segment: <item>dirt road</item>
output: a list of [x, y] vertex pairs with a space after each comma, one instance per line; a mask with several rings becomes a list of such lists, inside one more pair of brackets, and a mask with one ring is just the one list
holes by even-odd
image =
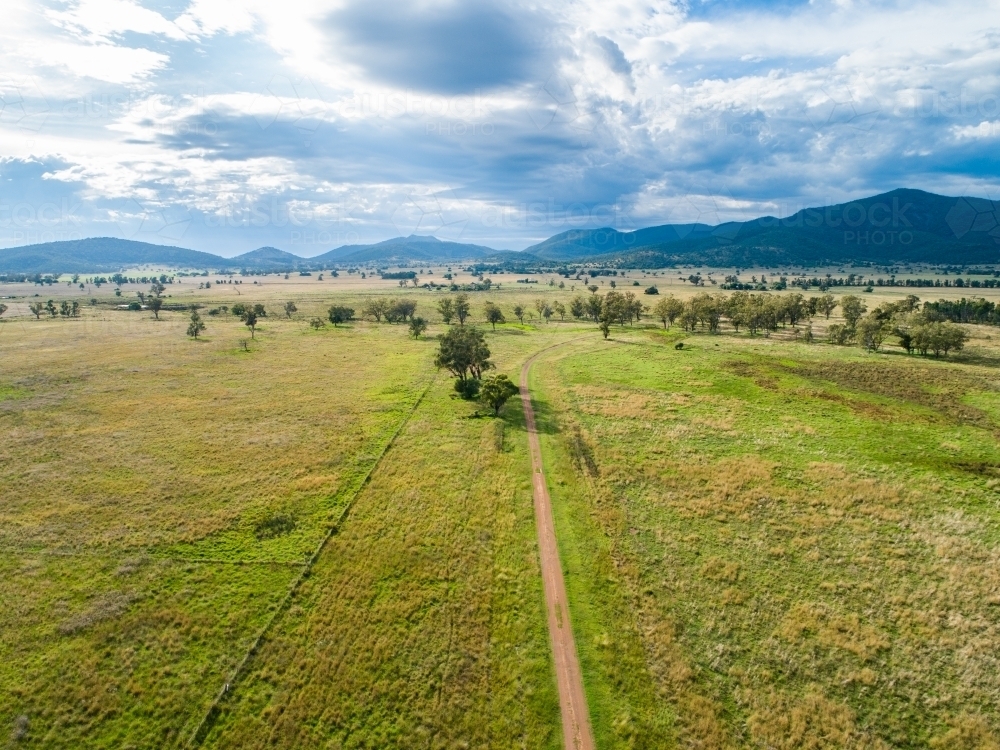
[[594, 742], [591, 730], [581, 671], [570, 621], [565, 586], [556, 540], [550, 498], [543, 470], [539, 438], [528, 388], [528, 372], [538, 353], [525, 363], [520, 375], [520, 392], [526, 421], [532, 465], [534, 505], [548, 624], [556, 671], [565, 750], [594, 750]]

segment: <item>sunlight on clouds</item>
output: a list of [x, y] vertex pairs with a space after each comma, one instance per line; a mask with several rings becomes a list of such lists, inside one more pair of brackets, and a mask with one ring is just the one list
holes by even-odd
[[131, 84], [143, 81], [156, 71], [166, 67], [169, 61], [167, 55], [142, 48], [135, 48], [106, 44], [78, 44], [56, 41], [47, 45], [44, 57], [40, 56], [36, 58], [38, 63], [55, 64], [63, 67], [79, 77], [87, 77], [114, 84]]
[[[192, 0], [186, 11], [176, 19], [175, 24], [178, 28], [191, 35], [208, 36], [218, 33], [234, 34], [252, 31], [256, 21], [252, 3], [238, 0]], [[281, 8], [288, 8], [283, 2]]]
[[130, 0], [81, 0], [67, 10], [63, 11], [48, 10], [44, 13], [54, 24], [87, 41], [105, 41], [110, 37], [127, 32], [161, 35], [177, 40], [185, 38], [185, 34], [174, 24], [155, 11], [149, 10]]

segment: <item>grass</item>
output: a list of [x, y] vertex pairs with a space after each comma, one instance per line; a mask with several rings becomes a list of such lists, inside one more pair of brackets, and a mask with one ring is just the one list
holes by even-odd
[[[186, 339], [184, 313], [150, 315], [87, 307], [81, 320], [32, 320], [12, 309], [0, 326], [0, 488], [0, 739], [13, 747], [182, 747], [207, 715], [205, 747], [560, 747], [559, 717], [538, 571], [527, 446], [519, 404], [509, 403], [500, 421], [453, 397], [449, 379], [433, 372], [434, 338], [413, 341], [402, 325], [307, 326], [334, 301], [358, 308], [366, 295], [405, 293], [382, 281], [270, 282], [240, 293], [273, 308], [290, 296], [300, 309], [293, 320], [268, 316], [245, 352], [246, 329], [230, 316], [209, 316], [205, 341]], [[498, 369], [514, 378], [528, 356], [553, 344], [532, 370], [538, 417], [571, 608], [599, 748], [995, 748], [1000, 687], [995, 651], [1000, 619], [998, 488], [1000, 480], [998, 352], [988, 330], [978, 330], [962, 358], [942, 361], [799, 343], [788, 337], [689, 336], [650, 328], [615, 329], [606, 343], [592, 325], [534, 322], [485, 329]], [[474, 318], [487, 298], [509, 311], [538, 297], [568, 301], [573, 291], [505, 284], [502, 291], [472, 294]], [[234, 287], [198, 290], [184, 286], [173, 301], [232, 305]], [[411, 290], [434, 335], [444, 329], [432, 307], [440, 294]], [[216, 696], [245, 658], [245, 665], [211, 713]]]
[[580, 352], [567, 351], [539, 368], [536, 380], [551, 428], [544, 442], [559, 532], [570, 575], [571, 599], [600, 746], [799, 747], [995, 747], [1000, 686], [992, 644], [1000, 627], [1000, 582], [995, 571], [999, 525], [994, 468], [1000, 460], [990, 409], [999, 387], [995, 372], [987, 368], [772, 341], [696, 336], [679, 352], [661, 335], [639, 334]]
[[528, 460], [519, 412], [508, 409], [510, 436], [498, 437], [505, 424], [492, 418], [469, 418], [471, 408], [450, 398], [450, 381], [437, 383], [396, 441], [352, 508], [348, 523], [329, 543], [292, 608], [269, 635], [245, 680], [238, 685], [204, 744], [208, 747], [552, 747], [559, 747], [558, 715], [536, 557]]
[[177, 743], [192, 728], [350, 498], [431, 377], [432, 343], [408, 339], [401, 327], [381, 330], [361, 326], [312, 332], [296, 321], [270, 320], [247, 354], [230, 345], [241, 334], [238, 320], [213, 322], [213, 337], [202, 343], [186, 339], [180, 314], [157, 323], [88, 312], [87, 319], [4, 325], [5, 368], [1, 392], [14, 396], [0, 401], [0, 480], [5, 500], [0, 510], [0, 543], [4, 548], [3, 600], [12, 603], [0, 617], [0, 726], [19, 726], [20, 745], [44, 747], [114, 746], [159, 747]]

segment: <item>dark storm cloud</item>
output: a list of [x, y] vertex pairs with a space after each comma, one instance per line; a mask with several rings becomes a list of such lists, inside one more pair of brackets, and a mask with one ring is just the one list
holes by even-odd
[[418, 6], [403, 4], [390, 0], [374, 0], [369, 2], [356, 2], [329, 17], [326, 26], [336, 55], [362, 67], [372, 77], [398, 87], [453, 94], [500, 88], [533, 79], [550, 54], [546, 40], [550, 21], [535, 11], [520, 9], [512, 4], [482, 2], [476, 3], [449, 2]]

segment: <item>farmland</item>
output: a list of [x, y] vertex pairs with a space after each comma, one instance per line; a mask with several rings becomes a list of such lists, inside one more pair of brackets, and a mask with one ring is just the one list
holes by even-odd
[[[495, 420], [481, 406], [455, 398], [447, 372], [435, 370], [436, 336], [446, 330], [434, 306], [444, 295], [356, 277], [332, 279], [270, 277], [199, 289], [196, 279], [169, 288], [169, 303], [200, 305], [208, 328], [198, 341], [185, 337], [186, 311], [121, 311], [108, 290], [87, 290], [80, 318], [34, 317], [25, 308], [35, 289], [17, 289], [0, 326], [0, 567], [0, 734], [15, 747], [560, 747], [559, 710], [543, 607], [523, 415], [512, 401]], [[570, 304], [583, 285], [550, 286], [543, 279], [472, 294], [472, 322], [483, 327], [497, 370], [515, 379], [523, 363], [541, 349], [532, 384], [574, 627], [598, 747], [993, 747], [1000, 688], [994, 653], [1000, 614], [997, 572], [1000, 403], [995, 329], [975, 326], [962, 354], [938, 359], [818, 343], [838, 317], [814, 319], [817, 343], [807, 344], [785, 327], [770, 335], [684, 333], [646, 318], [637, 325], [613, 326], [606, 341], [593, 323], [535, 313], [538, 298]], [[359, 310], [370, 295], [412, 299], [431, 327], [415, 340], [404, 325], [362, 321], [312, 328], [332, 303]], [[269, 310], [252, 337], [237, 317], [206, 312], [238, 301], [261, 302]], [[484, 326], [484, 301], [500, 304], [507, 323]], [[660, 277], [661, 291], [688, 297], [699, 289]], [[876, 289], [868, 306], [903, 297], [903, 290]], [[531, 312], [521, 324], [512, 313], [517, 304]]]

